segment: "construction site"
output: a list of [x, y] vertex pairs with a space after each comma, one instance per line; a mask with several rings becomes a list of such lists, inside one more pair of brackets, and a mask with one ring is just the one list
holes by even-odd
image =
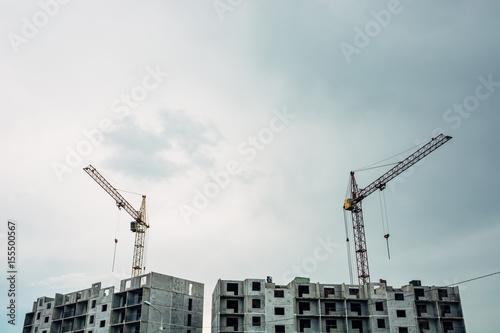
[[[343, 206], [350, 284], [331, 281], [312, 283], [308, 277], [296, 277], [286, 285], [277, 285], [269, 275], [266, 279], [227, 280], [219, 279], [212, 293], [210, 328], [203, 324], [204, 283], [184, 279], [154, 272], [146, 272], [144, 262], [147, 234], [150, 227], [146, 212], [146, 196], [142, 195], [142, 205], [136, 210], [91, 164], [83, 170], [111, 196], [119, 209], [124, 209], [133, 219], [129, 229], [135, 234], [131, 278], [120, 281], [120, 288], [101, 286], [101, 282], [94, 282], [90, 288], [69, 293], [40, 297], [33, 304], [32, 311], [25, 315], [22, 333], [144, 333], [161, 331], [178, 333], [261, 332], [272, 333], [323, 332], [459, 333], [466, 332], [458, 286], [427, 286], [419, 280], [411, 280], [408, 284], [398, 288], [388, 285], [385, 280], [371, 281], [362, 206], [362, 201], [376, 191], [383, 191], [389, 182], [450, 140], [450, 136], [441, 134], [423, 145], [367, 186], [361, 188], [357, 183], [354, 171], [350, 172], [348, 190]], [[388, 257], [390, 257], [388, 228], [385, 237]], [[342, 223], [335, 223], [334, 228], [341, 229]], [[253, 272], [246, 272], [250, 277]], [[357, 277], [357, 284], [352, 281]]]

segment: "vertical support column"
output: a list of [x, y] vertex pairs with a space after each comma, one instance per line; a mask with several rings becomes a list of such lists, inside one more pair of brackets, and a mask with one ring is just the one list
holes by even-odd
[[352, 215], [353, 233], [355, 244], [356, 259], [357, 265], [358, 279], [360, 286], [370, 282], [366, 242], [364, 224], [362, 212], [361, 198], [359, 196], [359, 190], [355, 179], [354, 172], [351, 172], [351, 192], [353, 203]]

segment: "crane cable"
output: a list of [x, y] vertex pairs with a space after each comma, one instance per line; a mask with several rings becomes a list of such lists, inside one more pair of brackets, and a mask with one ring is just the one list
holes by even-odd
[[143, 266], [142, 268], [145, 273], [146, 270], [148, 255], [149, 237], [149, 233], [148, 230], [150, 225], [149, 220], [149, 214], [148, 216], [145, 212], [146, 218], [146, 222], [148, 227], [145, 228], [144, 243], [144, 255]]
[[120, 226], [121, 214], [121, 209], [117, 210], [117, 220], [115, 230], [114, 248], [113, 261], [112, 268], [112, 272], [114, 272], [115, 261], [116, 257], [116, 252], [118, 240]]
[[353, 277], [352, 260], [351, 247], [349, 239], [349, 230], [346, 216], [346, 212], [343, 208], [344, 221], [346, 236], [346, 242], [348, 261], [349, 273], [350, 279], [350, 283], [353, 284]]
[[386, 240], [387, 251], [388, 255], [388, 259], [390, 260], [390, 253], [389, 244], [388, 240], [390, 235], [389, 230], [389, 224], [388, 220], [386, 203], [385, 196], [384, 192], [381, 190], [379, 191], [380, 207], [381, 207], [382, 225], [383, 229], [384, 237]]
[[353, 171], [362, 171], [370, 169], [376, 168], [398, 163], [400, 162], [391, 163], [381, 166], [373, 167], [376, 165], [381, 163], [398, 156], [408, 151], [413, 150], [417, 147], [424, 145], [427, 142], [425, 141], [421, 142], [416, 145], [401, 152], [397, 154], [384, 159], [361, 168]]

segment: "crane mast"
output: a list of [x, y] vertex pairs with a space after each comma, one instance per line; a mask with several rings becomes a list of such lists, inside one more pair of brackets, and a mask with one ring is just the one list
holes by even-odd
[[132, 266], [132, 277], [142, 275], [146, 232], [149, 227], [146, 217], [146, 196], [142, 195], [142, 201], [140, 210], [135, 210], [129, 202], [91, 165], [90, 165], [82, 169], [87, 173], [115, 200], [116, 204], [119, 209], [123, 208], [135, 220], [130, 223], [130, 230], [135, 233], [135, 239]]
[[425, 157], [451, 139], [452, 137], [441, 134], [431, 140], [415, 152], [399, 163], [373, 182], [363, 189], [359, 189], [358, 185], [355, 179], [354, 171], [350, 171], [350, 193], [351, 197], [345, 200], [343, 208], [346, 210], [351, 211], [352, 217], [353, 233], [355, 246], [357, 269], [359, 284], [362, 285], [370, 282], [370, 278], [367, 251], [365, 232], [362, 209], [362, 200], [377, 190], [384, 190], [388, 182], [393, 179]]

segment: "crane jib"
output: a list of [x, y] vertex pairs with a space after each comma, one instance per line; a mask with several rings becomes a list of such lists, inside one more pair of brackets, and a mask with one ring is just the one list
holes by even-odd
[[[408, 169], [452, 138], [451, 136], [446, 136], [441, 134], [436, 137], [431, 139], [429, 142], [385, 173], [366, 187], [354, 193], [352, 197], [353, 203], [359, 202], [374, 192], [378, 189], [382, 190], [385, 189], [387, 183]], [[351, 175], [355, 175], [353, 171]]]
[[127, 200], [91, 165], [84, 168], [83, 169], [114, 199], [119, 209], [123, 208], [135, 220], [130, 223], [130, 230], [135, 233], [135, 238], [133, 258], [132, 269], [132, 278], [142, 274], [145, 242], [145, 234], [149, 226], [146, 222], [146, 196], [142, 195], [142, 201], [140, 210], [135, 210]]

